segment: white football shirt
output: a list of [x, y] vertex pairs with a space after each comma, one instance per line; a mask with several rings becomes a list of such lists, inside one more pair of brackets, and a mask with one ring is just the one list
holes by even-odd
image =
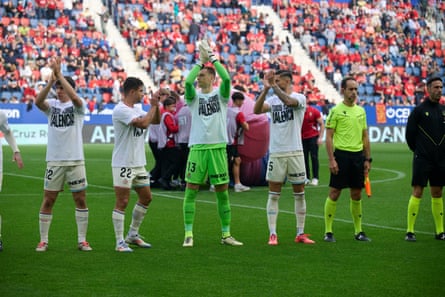
[[146, 165], [144, 129], [138, 128], [130, 125], [131, 121], [135, 118], [144, 116], [147, 113], [142, 109], [140, 105], [135, 105], [134, 107], [130, 107], [121, 102], [119, 102], [114, 108], [112, 115], [112, 119], [115, 137], [114, 146], [112, 156], [112, 167], [138, 167]]
[[83, 141], [82, 132], [84, 120], [86, 103], [82, 98], [82, 107], [75, 107], [72, 101], [62, 102], [57, 99], [48, 99], [49, 109], [44, 112], [48, 118], [48, 139], [46, 157], [46, 162], [69, 161], [84, 161]]
[[269, 151], [271, 154], [295, 151], [303, 151], [301, 133], [301, 129], [306, 106], [306, 97], [302, 94], [294, 92], [289, 95], [299, 101], [299, 107], [293, 107], [287, 106], [279, 99], [277, 95], [274, 95], [266, 99], [266, 103], [270, 106], [270, 134]]
[[228, 138], [226, 128], [227, 124], [227, 111], [228, 99], [223, 98], [219, 93], [219, 89], [214, 89], [213, 91], [207, 94], [197, 93], [196, 97], [191, 101], [187, 102], [192, 116], [191, 129], [189, 142], [189, 146], [197, 144], [212, 144], [227, 143]]

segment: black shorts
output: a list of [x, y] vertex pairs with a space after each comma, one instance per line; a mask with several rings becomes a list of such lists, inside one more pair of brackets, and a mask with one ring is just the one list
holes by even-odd
[[334, 150], [334, 156], [338, 165], [339, 171], [337, 175], [331, 173], [329, 186], [337, 189], [350, 188], [364, 188], [364, 163], [365, 159], [364, 155], [362, 151], [358, 152], [351, 152], [339, 150]]
[[227, 154], [228, 160], [229, 162], [235, 158], [239, 157], [239, 155], [237, 145], [227, 145]]
[[438, 163], [415, 155], [413, 159], [412, 168], [412, 175], [411, 186], [419, 186], [426, 187], [429, 181], [430, 186], [436, 186], [441, 187], [445, 186], [445, 166], [438, 164]]

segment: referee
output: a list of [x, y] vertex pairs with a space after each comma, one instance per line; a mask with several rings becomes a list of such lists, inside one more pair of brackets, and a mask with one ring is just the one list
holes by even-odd
[[324, 240], [328, 242], [335, 242], [332, 227], [337, 206], [337, 202], [343, 188], [350, 188], [350, 209], [353, 220], [355, 232], [354, 238], [359, 241], [371, 241], [362, 230], [362, 212], [361, 193], [364, 186], [364, 177], [371, 167], [370, 147], [367, 129], [366, 114], [364, 109], [356, 103], [358, 95], [358, 82], [352, 77], [345, 77], [341, 83], [341, 92], [343, 96], [343, 101], [331, 109], [327, 118], [326, 125], [326, 147], [329, 161], [330, 177], [330, 188], [328, 198], [326, 199], [324, 211], [325, 221], [325, 235]]

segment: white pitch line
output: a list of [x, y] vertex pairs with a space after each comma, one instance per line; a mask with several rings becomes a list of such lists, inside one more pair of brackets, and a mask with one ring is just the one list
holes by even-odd
[[[372, 183], [380, 183], [393, 181], [401, 179], [405, 177], [405, 173], [399, 171], [382, 168], [373, 168], [373, 170], [378, 170], [390, 172], [396, 175], [394, 178], [390, 178], [381, 180], [373, 180]], [[375, 228], [395, 231], [406, 232], [406, 228], [400, 228], [388, 226], [367, 223], [363, 223], [363, 225]], [[266, 208], [262, 207], [247, 205], [240, 204], [231, 202], [231, 207], [236, 207], [248, 209], [253, 209], [257, 210], [266, 211]], [[180, 197], [162, 192], [156, 192], [156, 196], [159, 196], [171, 199], [182, 200], [184, 199], [182, 193]], [[7, 175], [24, 178], [31, 179], [43, 180], [43, 178], [33, 176], [23, 175], [11, 173], [4, 174]], [[91, 187], [113, 191], [113, 187], [104, 186], [89, 184], [87, 186]], [[339, 218], [335, 218], [334, 221], [346, 223], [350, 224], [353, 221]], [[216, 201], [199, 200], [199, 199], [195, 202], [211, 204], [216, 204]], [[324, 220], [324, 216], [309, 214], [306, 216], [310, 217]], [[280, 213], [294, 215], [293, 211], [280, 210]], [[416, 233], [432, 235], [434, 233], [430, 232], [420, 231], [416, 230]], [[107, 193], [98, 193], [94, 195], [110, 195]], [[328, 187], [328, 185], [322, 185], [322, 187]], [[12, 196], [10, 195], [1, 195], [4, 196]], [[12, 195], [16, 197], [16, 194]]]

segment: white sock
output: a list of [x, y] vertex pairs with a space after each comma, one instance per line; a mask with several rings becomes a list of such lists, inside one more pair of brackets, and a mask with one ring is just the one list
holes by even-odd
[[40, 241], [48, 243], [48, 237], [49, 229], [51, 224], [52, 218], [53, 217], [52, 214], [47, 214], [39, 213], [39, 221], [40, 237]]
[[124, 240], [123, 235], [124, 231], [124, 227], [125, 213], [115, 209], [112, 213], [112, 218], [115, 234], [117, 244], [118, 243]]
[[139, 228], [144, 218], [147, 211], [147, 207], [143, 206], [142, 204], [136, 203], [133, 210], [132, 215], [132, 221], [130, 227], [129, 234], [130, 236], [134, 236], [138, 235], [139, 231]]
[[306, 205], [305, 194], [306, 193], [303, 192], [299, 193], [293, 193], [295, 200], [295, 209], [296, 221], [297, 235], [304, 234], [305, 221], [306, 213]]
[[276, 234], [277, 216], [278, 218], [279, 209], [279, 205], [278, 201], [280, 197], [280, 193], [278, 192], [269, 192], [267, 204], [266, 208], [267, 212], [268, 225], [270, 233], [270, 235], [275, 234]]
[[88, 209], [77, 209], [77, 207], [75, 211], [75, 215], [78, 231], [78, 243], [86, 241], [86, 236], [88, 225], [88, 218], [89, 214]]

